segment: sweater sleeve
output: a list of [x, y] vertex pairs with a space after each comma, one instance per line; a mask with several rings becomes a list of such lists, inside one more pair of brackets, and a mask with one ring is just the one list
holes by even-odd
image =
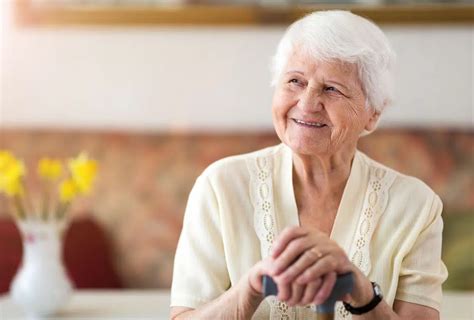
[[427, 306], [435, 309], [440, 310], [442, 295], [442, 283], [447, 279], [447, 270], [441, 259], [441, 252], [443, 223], [441, 215], [442, 209], [442, 203], [440, 199], [437, 195], [433, 194], [431, 206], [429, 206], [429, 211], [428, 220], [419, 234], [412, 248], [403, 260], [400, 273], [396, 299]]
[[214, 191], [208, 178], [203, 175], [197, 179], [189, 197], [186, 209], [181, 233], [175, 257], [171, 293], [171, 306], [179, 306], [195, 308], [218, 297], [230, 287], [230, 281], [227, 268], [221, 230], [218, 202]]

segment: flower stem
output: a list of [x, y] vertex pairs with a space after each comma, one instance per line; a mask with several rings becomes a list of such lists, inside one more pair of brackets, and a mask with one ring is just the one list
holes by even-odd
[[25, 189], [24, 194], [23, 201], [19, 201], [22, 205], [23, 215], [24, 213], [25, 218], [27, 217], [27, 213], [30, 212], [30, 214], [35, 214], [35, 208], [33, 204], [32, 200], [30, 196], [30, 193], [27, 187], [26, 183], [23, 183]]
[[43, 198], [42, 215], [42, 219], [45, 221], [49, 220], [48, 219], [49, 214], [48, 213], [50, 205], [50, 190], [49, 183], [45, 185], [45, 190], [43, 193]]
[[16, 208], [18, 218], [23, 221], [26, 217], [24, 205], [21, 197], [17, 195], [18, 196], [14, 196], [14, 204]]
[[56, 215], [57, 220], [60, 220], [64, 218], [66, 212], [70, 205], [70, 203], [68, 202], [64, 203], [62, 203], [60, 204], [57, 212]]

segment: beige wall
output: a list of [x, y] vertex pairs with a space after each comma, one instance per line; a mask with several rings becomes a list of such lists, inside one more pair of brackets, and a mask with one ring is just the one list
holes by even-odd
[[[0, 118], [2, 126], [17, 127], [77, 127], [176, 130], [183, 129], [238, 130], [271, 128], [270, 112], [271, 92], [268, 68], [270, 57], [285, 27], [209, 28], [178, 28], [66, 27], [57, 29], [39, 28], [15, 28], [10, 21], [9, 8], [5, 7], [3, 17], [1, 71], [1, 103]], [[463, 127], [471, 127], [473, 118], [472, 89], [473, 28], [469, 25], [391, 26], [383, 27], [400, 57], [397, 69], [397, 97], [394, 106], [385, 114], [383, 125]]]

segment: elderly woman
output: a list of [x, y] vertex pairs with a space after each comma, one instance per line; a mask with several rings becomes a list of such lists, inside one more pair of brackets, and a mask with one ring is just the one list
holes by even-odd
[[[189, 198], [175, 260], [171, 299], [171, 316], [175, 319], [309, 319], [317, 317], [308, 306], [322, 303], [331, 292], [337, 275], [351, 271], [354, 276], [354, 289], [335, 307], [339, 319], [371, 319], [438, 319], [442, 293], [441, 286], [448, 273], [441, 259], [442, 203], [437, 195], [421, 181], [397, 172], [376, 162], [357, 150], [357, 142], [361, 136], [374, 130], [382, 112], [391, 100], [391, 72], [394, 54], [383, 32], [368, 20], [345, 11], [314, 12], [291, 25], [280, 42], [274, 60], [274, 93], [272, 109], [274, 127], [282, 144], [252, 153], [227, 158], [210, 165], [197, 180]], [[277, 297], [262, 299], [262, 275], [272, 275], [280, 291]]]

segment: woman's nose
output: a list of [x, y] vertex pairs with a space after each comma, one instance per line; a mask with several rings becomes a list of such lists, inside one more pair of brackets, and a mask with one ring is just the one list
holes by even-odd
[[314, 88], [308, 87], [306, 87], [304, 91], [301, 94], [298, 105], [304, 111], [309, 113], [321, 111], [324, 107], [323, 102], [318, 90]]

